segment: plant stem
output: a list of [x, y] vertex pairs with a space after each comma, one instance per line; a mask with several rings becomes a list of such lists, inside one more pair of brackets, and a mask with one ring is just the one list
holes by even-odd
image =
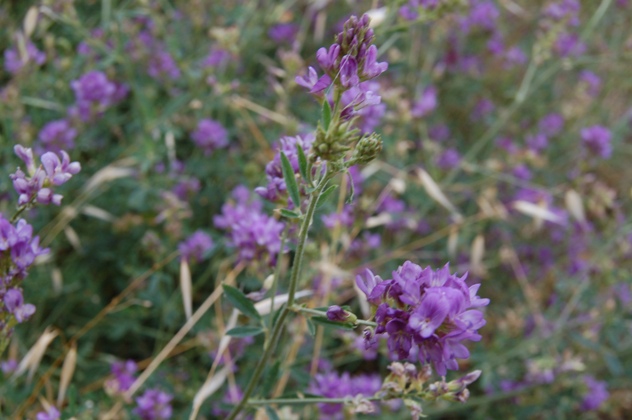
[[280, 339], [286, 319], [294, 303], [296, 290], [301, 270], [305, 244], [307, 239], [309, 228], [311, 224], [318, 200], [326, 185], [333, 175], [328, 167], [327, 172], [320, 182], [317, 188], [310, 196], [307, 211], [302, 221], [299, 233], [295, 258], [291, 273], [290, 280], [287, 305], [282, 309], [278, 319], [273, 328], [270, 338], [266, 344], [264, 352], [257, 364], [248, 384], [240, 401], [233, 409], [227, 419], [234, 420], [248, 403], [248, 399], [254, 390], [262, 373], [278, 343]]
[[[348, 397], [349, 398], [321, 398], [312, 397], [308, 398], [285, 398], [262, 400], [250, 400], [247, 405], [271, 405], [275, 404], [290, 405], [313, 404], [318, 403], [347, 403], [352, 401], [352, 398]], [[366, 397], [362, 398], [370, 401], [378, 401], [382, 399], [381, 397]]]
[[[319, 316], [326, 317], [328, 313], [314, 309], [306, 308], [298, 306], [294, 306], [289, 308], [295, 312], [300, 312], [311, 315], [315, 316]], [[365, 325], [375, 327], [377, 326], [377, 323], [370, 321], [358, 319], [354, 324], [361, 325]]]

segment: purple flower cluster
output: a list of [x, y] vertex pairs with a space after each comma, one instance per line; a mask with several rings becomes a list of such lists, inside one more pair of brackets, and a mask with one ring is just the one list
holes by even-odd
[[306, 155], [309, 153], [313, 140], [313, 134], [304, 136], [284, 137], [280, 138], [280, 144], [273, 160], [268, 163], [265, 170], [268, 183], [267, 187], [256, 187], [255, 192], [264, 198], [270, 201], [277, 201], [282, 197], [286, 196], [287, 189], [285, 181], [283, 176], [281, 162], [281, 151], [286, 155], [291, 164], [295, 174], [299, 173], [298, 151], [297, 146], [301, 146]]
[[585, 148], [593, 155], [606, 159], [610, 157], [612, 153], [611, 138], [611, 133], [609, 129], [599, 125], [592, 126], [582, 129], [580, 134]]
[[121, 394], [127, 391], [135, 381], [134, 375], [138, 368], [136, 363], [130, 359], [124, 362], [114, 362], [111, 366], [111, 370], [112, 378], [105, 382], [105, 388], [109, 394]]
[[[383, 280], [367, 269], [363, 277], [358, 275], [356, 281], [359, 288], [364, 292], [370, 304], [376, 307], [375, 320], [378, 325], [374, 334], [388, 334], [388, 346], [393, 360], [418, 360], [423, 363], [432, 363], [438, 374], [445, 376], [447, 369], [454, 370], [458, 369], [457, 358], [463, 359], [469, 357], [469, 351], [462, 342], [466, 340], [478, 341], [481, 337], [477, 332], [486, 322], [481, 311], [472, 308], [486, 306], [490, 299], [481, 299], [476, 294], [481, 284], [468, 287], [465, 282], [465, 276], [461, 277], [451, 274], [448, 265], [436, 271], [428, 267], [424, 269], [408, 261], [392, 273], [393, 279]], [[375, 340], [369, 330], [365, 336], [368, 346]]]
[[411, 115], [416, 118], [421, 118], [426, 116], [437, 108], [437, 94], [438, 92], [435, 86], [427, 86], [424, 90], [420, 98], [414, 104], [411, 110]]
[[54, 406], [50, 406], [44, 411], [38, 412], [36, 415], [36, 420], [58, 420], [61, 418], [61, 414], [59, 410], [55, 407]]
[[203, 119], [198, 122], [197, 128], [191, 133], [191, 137], [197, 146], [201, 148], [207, 156], [217, 149], [226, 147], [228, 144], [228, 134], [225, 128], [217, 121], [210, 119]]
[[49, 121], [41, 130], [38, 136], [44, 150], [58, 153], [64, 150], [72, 150], [75, 146], [74, 140], [77, 135], [77, 130], [73, 127], [67, 119]]
[[582, 402], [582, 409], [587, 411], [596, 410], [609, 398], [609, 393], [607, 390], [607, 383], [604, 381], [599, 381], [590, 375], [584, 375], [582, 378], [587, 389]]
[[355, 118], [355, 125], [359, 128], [362, 133], [370, 133], [379, 125], [386, 112], [386, 106], [381, 103], [381, 98], [379, 95], [380, 85], [375, 81], [366, 81], [345, 91], [342, 95], [341, 100], [342, 109], [341, 116], [342, 120], [346, 121]]
[[33, 237], [33, 227], [22, 218], [14, 225], [0, 215], [0, 266], [2, 270], [0, 274], [0, 334], [7, 336], [11, 334], [13, 325], [27, 320], [35, 311], [34, 305], [25, 303], [22, 290], [19, 286], [22, 280], [27, 276], [29, 267], [33, 264], [37, 256], [47, 253], [48, 249], [39, 248], [39, 237]]
[[[366, 397], [371, 397], [381, 389], [382, 383], [380, 376], [376, 374], [372, 375], [362, 374], [351, 377], [347, 371], [341, 374], [334, 371], [315, 375], [312, 380], [309, 387], [309, 392], [313, 394], [328, 398], [336, 398], [355, 397], [359, 395]], [[342, 418], [343, 404], [322, 403], [324, 404], [318, 404], [321, 412], [321, 418]]]
[[65, 151], [61, 151], [61, 160], [57, 154], [50, 152], [46, 152], [41, 157], [42, 164], [36, 168], [32, 150], [19, 145], [14, 146], [15, 153], [24, 161], [27, 170], [28, 176], [18, 167], [15, 173], [10, 175], [14, 188], [19, 195], [18, 201], [18, 205], [22, 206], [31, 204], [35, 202], [45, 205], [52, 203], [60, 206], [62, 197], [60, 194], [55, 194], [54, 188], [63, 184], [80, 171], [81, 167], [78, 162], [70, 162], [70, 158]]
[[136, 398], [136, 407], [132, 412], [137, 415], [143, 420], [166, 420], [171, 418], [172, 414], [172, 408], [170, 403], [173, 398], [173, 396], [157, 389], [149, 389], [142, 395]]
[[46, 61], [46, 54], [39, 50], [37, 48], [31, 41], [26, 41], [24, 51], [22, 54], [18, 48], [11, 48], [4, 51], [4, 67], [7, 72], [14, 75], [20, 72], [24, 68], [30, 64], [41, 65]]
[[229, 232], [229, 244], [233, 246], [239, 250], [239, 259], [249, 261], [266, 259], [270, 264], [274, 264], [277, 255], [281, 250], [281, 233], [284, 228], [284, 224], [262, 212], [262, 203], [256, 196], [252, 197], [246, 187], [240, 186], [235, 189], [232, 194], [234, 201], [225, 203], [222, 208], [222, 214], [214, 216], [214, 225]]
[[84, 122], [88, 122], [101, 115], [112, 105], [122, 100], [128, 94], [128, 87], [122, 84], [118, 84], [109, 80], [104, 72], [96, 71], [90, 71], [82, 76], [78, 79], [71, 82], [71, 87], [74, 91], [76, 102], [73, 106], [69, 108], [68, 113], [71, 117], [75, 117]]
[[200, 230], [198, 230], [178, 245], [178, 247], [182, 259], [190, 261], [191, 260], [198, 262], [202, 261], [207, 253], [213, 246], [213, 242], [210, 236]]
[[351, 16], [344, 24], [343, 31], [337, 35], [336, 42], [327, 49], [323, 47], [317, 51], [316, 58], [325, 74], [319, 78], [315, 69], [309, 66], [308, 76], [295, 78], [298, 84], [309, 89], [311, 93], [320, 94], [333, 84], [345, 90], [358, 86], [362, 82], [377, 77], [387, 69], [388, 64], [384, 62], [377, 62], [377, 47], [371, 44], [374, 37], [374, 31], [369, 27], [370, 19], [366, 14], [359, 19], [355, 16]]

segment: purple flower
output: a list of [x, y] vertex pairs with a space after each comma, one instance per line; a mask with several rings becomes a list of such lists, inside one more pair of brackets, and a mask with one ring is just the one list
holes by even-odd
[[447, 170], [457, 167], [461, 161], [461, 157], [457, 150], [453, 148], [449, 148], [439, 155], [436, 162], [438, 167], [442, 169]]
[[437, 89], [433, 86], [427, 86], [424, 90], [420, 99], [415, 102], [411, 110], [411, 114], [413, 117], [420, 118], [424, 117], [428, 115], [437, 108]]
[[344, 91], [356, 87], [362, 82], [377, 77], [387, 69], [388, 64], [384, 62], [377, 62], [377, 47], [371, 44], [374, 37], [373, 31], [369, 26], [370, 18], [364, 14], [359, 20], [356, 16], [352, 16], [343, 24], [343, 31], [336, 36], [336, 42], [328, 48], [320, 48], [316, 54], [317, 60], [325, 75], [319, 78], [316, 70], [310, 67], [307, 76], [301, 77], [296, 77], [296, 83], [310, 89], [310, 93], [321, 95], [333, 82]]
[[156, 389], [149, 389], [141, 396], [136, 398], [136, 407], [132, 412], [137, 415], [143, 420], [163, 420], [170, 419], [172, 415], [172, 408], [170, 403], [173, 398], [171, 395]]
[[203, 119], [198, 122], [196, 130], [191, 133], [191, 138], [193, 139], [197, 146], [203, 149], [206, 155], [210, 155], [214, 150], [228, 146], [228, 134], [225, 128], [217, 121], [210, 119]]
[[587, 90], [588, 94], [594, 97], [598, 95], [601, 89], [602, 81], [600, 77], [594, 73], [587, 70], [585, 70], [580, 73], [580, 82], [587, 84]]
[[46, 60], [46, 54], [39, 50], [37, 48], [31, 41], [27, 41], [25, 47], [24, 55], [23, 56], [19, 49], [15, 48], [8, 49], [4, 51], [4, 60], [5, 58], [4, 66], [5, 70], [11, 74], [16, 74], [22, 70], [27, 65], [31, 63], [38, 65], [42, 65]]
[[5, 308], [8, 312], [14, 316], [18, 323], [21, 323], [27, 320], [35, 313], [35, 306], [31, 304], [26, 304], [25, 305], [21, 289], [13, 288], [6, 291], [3, 300]]
[[274, 42], [278, 43], [282, 43], [293, 44], [299, 29], [298, 25], [290, 22], [288, 23], [281, 23], [273, 25], [268, 31], [268, 35]]
[[276, 201], [286, 196], [287, 189], [281, 166], [281, 151], [286, 155], [292, 167], [295, 174], [299, 173], [298, 151], [297, 147], [300, 145], [307, 156], [309, 154], [313, 140], [313, 135], [286, 137], [281, 137], [274, 159], [266, 165], [266, 175], [268, 182], [268, 186], [255, 188], [255, 192], [265, 199], [272, 201]]
[[18, 205], [26, 205], [33, 200], [45, 205], [52, 203], [56, 205], [61, 205], [62, 196], [58, 194], [54, 194], [53, 188], [63, 184], [80, 171], [81, 168], [78, 162], [71, 162], [67, 152], [61, 151], [62, 159], [52, 152], [47, 152], [42, 155], [41, 159], [42, 165], [36, 169], [34, 163], [33, 154], [31, 148], [25, 148], [19, 144], [14, 147], [15, 153], [26, 163], [29, 177], [18, 167], [15, 173], [10, 175], [14, 188], [19, 195], [18, 201]]
[[117, 88], [115, 84], [109, 80], [103, 72], [97, 71], [91, 71], [81, 76], [78, 80], [71, 81], [71, 87], [74, 91], [77, 102], [97, 103], [106, 106], [110, 105], [112, 102], [112, 98], [115, 93]]
[[61, 120], [55, 120], [46, 124], [39, 133], [39, 138], [45, 150], [59, 153], [63, 150], [71, 150], [75, 148], [74, 140], [77, 135], [77, 130], [71, 126], [68, 120], [63, 119]]
[[[325, 373], [319, 373], [314, 376], [309, 386], [309, 392], [316, 395], [328, 398], [336, 398], [355, 397], [359, 395], [366, 397], [370, 397], [380, 390], [382, 382], [379, 375], [359, 375], [352, 377], [346, 372], [340, 374], [336, 372], [329, 372]], [[323, 419], [342, 419], [343, 404], [318, 404]]]
[[447, 369], [455, 370], [459, 367], [456, 359], [469, 357], [469, 352], [462, 342], [466, 340], [478, 341], [481, 337], [476, 331], [486, 324], [481, 311], [474, 309], [489, 304], [489, 299], [481, 299], [476, 295], [480, 285], [466, 286], [465, 278], [450, 274], [448, 266], [436, 271], [428, 267], [424, 269], [408, 261], [392, 273], [393, 279], [382, 280], [367, 270], [365, 280], [358, 275], [357, 282], [358, 286], [365, 294], [372, 305], [376, 306], [375, 321], [378, 325], [375, 330], [375, 334], [387, 334], [391, 358], [397, 360], [408, 359], [433, 364], [439, 375], [445, 375]]
[[214, 216], [214, 225], [218, 228], [227, 230], [229, 234], [228, 244], [236, 247], [239, 251], [239, 259], [249, 261], [262, 259], [267, 256], [268, 263], [273, 264], [277, 255], [281, 250], [281, 233], [284, 228], [284, 224], [262, 213], [262, 202], [255, 196], [251, 196], [248, 190], [244, 187], [237, 187], [232, 194], [235, 201], [226, 203], [222, 206], [222, 214]]
[[187, 260], [192, 260], [199, 262], [203, 260], [205, 255], [213, 246], [213, 242], [210, 236], [202, 231], [198, 230], [184, 241], [179, 244], [178, 247], [182, 259]]
[[473, 28], [478, 28], [489, 31], [493, 31], [496, 27], [496, 22], [500, 14], [500, 13], [493, 1], [487, 0], [471, 0], [469, 14], [461, 20], [461, 28], [463, 32], [467, 33]]
[[338, 321], [343, 322], [347, 320], [349, 318], [350, 314], [339, 306], [335, 305], [331, 305], [328, 309], [326, 313], [327, 318], [332, 321]]
[[58, 420], [61, 418], [61, 414], [59, 410], [55, 407], [54, 406], [50, 406], [50, 407], [45, 410], [47, 411], [38, 412], [36, 415], [36, 420]]
[[543, 133], [538, 133], [534, 135], [528, 135], [525, 140], [528, 147], [534, 151], [539, 152], [545, 150], [548, 146], [548, 138]]
[[180, 78], [181, 74], [180, 70], [177, 65], [177, 64], [169, 52], [164, 50], [157, 50], [150, 56], [148, 65], [147, 72], [153, 79], [160, 80], [168, 79], [175, 80]]
[[222, 67], [230, 61], [231, 57], [230, 52], [222, 48], [215, 47], [211, 49], [208, 55], [202, 64], [204, 67], [211, 68]]
[[562, 131], [565, 122], [563, 116], [556, 113], [552, 113], [547, 115], [541, 119], [538, 126], [540, 130], [540, 132], [547, 136], [554, 136], [558, 134]]
[[584, 145], [589, 152], [594, 155], [600, 156], [602, 158], [607, 159], [612, 155], [611, 137], [611, 133], [609, 129], [599, 125], [588, 127], [581, 130], [581, 137]]
[[607, 390], [607, 383], [604, 381], [599, 381], [590, 375], [584, 375], [582, 378], [587, 389], [582, 402], [582, 409], [588, 411], [597, 410], [609, 397], [609, 393]]
[[561, 58], [562, 57], [578, 56], [584, 53], [586, 49], [586, 45], [580, 40], [579, 35], [571, 33], [561, 33], [558, 37], [555, 43], [554, 48]]

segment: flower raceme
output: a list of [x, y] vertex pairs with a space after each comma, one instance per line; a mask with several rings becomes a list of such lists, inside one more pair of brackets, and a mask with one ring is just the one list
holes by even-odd
[[54, 187], [60, 186], [66, 182], [81, 170], [81, 165], [77, 162], [71, 162], [68, 154], [64, 151], [60, 152], [61, 158], [53, 152], [46, 152], [41, 157], [41, 165], [36, 167], [32, 149], [23, 147], [17, 144], [14, 148], [15, 153], [25, 163], [28, 175], [18, 168], [15, 173], [10, 175], [14, 188], [19, 195], [18, 202], [19, 207], [35, 202], [44, 205], [52, 203], [56, 205], [61, 205], [62, 195], [54, 193]]
[[370, 19], [366, 14], [359, 18], [352, 16], [345, 22], [343, 31], [336, 36], [335, 41], [328, 49], [323, 47], [317, 51], [316, 56], [318, 62], [325, 74], [319, 78], [315, 68], [308, 67], [308, 75], [304, 77], [297, 77], [296, 82], [300, 85], [309, 89], [312, 94], [319, 94], [326, 90], [332, 83], [341, 87], [343, 91], [358, 86], [361, 82], [375, 78], [388, 69], [387, 62], [377, 62], [377, 47], [372, 44], [374, 36], [373, 30], [369, 27]]
[[[480, 285], [467, 286], [465, 282], [466, 275], [459, 277], [450, 273], [448, 265], [436, 271], [429, 267], [425, 268], [408, 261], [392, 273], [392, 279], [383, 280], [368, 270], [362, 275], [357, 276], [356, 283], [374, 309], [376, 326], [375, 335], [387, 334], [389, 351], [394, 360], [417, 360], [423, 363], [432, 363], [439, 375], [445, 375], [447, 370], [458, 370], [457, 358], [463, 359], [469, 357], [469, 350], [461, 343], [465, 340], [479, 341], [481, 337], [477, 330], [486, 324], [481, 311], [472, 308], [486, 306], [490, 299], [482, 299], [476, 295]], [[375, 342], [375, 337], [368, 330], [365, 334], [366, 346], [372, 346]]]

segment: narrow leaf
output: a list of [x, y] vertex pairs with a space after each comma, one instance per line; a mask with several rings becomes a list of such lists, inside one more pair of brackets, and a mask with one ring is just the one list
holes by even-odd
[[269, 406], [265, 406], [265, 410], [267, 415], [270, 420], [280, 420], [280, 419], [276, 412], [273, 408]]
[[263, 328], [258, 327], [246, 326], [236, 327], [226, 332], [227, 335], [234, 337], [246, 337], [255, 336], [260, 334], [264, 332]]
[[337, 187], [337, 185], [331, 185], [321, 193], [317, 203], [317, 208], [321, 207], [327, 200], [329, 197]]
[[283, 151], [281, 155], [282, 170], [287, 189], [291, 199], [297, 209], [301, 208], [300, 207], [300, 196], [298, 187], [295, 176], [294, 171], [289, 160]]
[[255, 308], [253, 302], [248, 299], [240, 290], [228, 285], [222, 285], [226, 298], [232, 303], [234, 307], [247, 316], [261, 321], [261, 317], [259, 313]]
[[294, 219], [298, 218], [301, 216], [297, 212], [286, 209], [281, 209], [280, 212], [283, 217]]
[[306, 318], [308, 329], [310, 336], [315, 336], [316, 330], [315, 326], [311, 319], [310, 318]]
[[297, 143], [297, 149], [299, 166], [299, 170], [302, 177], [305, 181], [308, 181], [308, 168], [307, 159], [303, 149], [301, 145]]
[[322, 114], [324, 130], [327, 131], [331, 122], [331, 116], [332, 112], [331, 107], [328, 100], [325, 98], [323, 102]]
[[332, 321], [325, 317], [312, 317], [311, 319], [313, 322], [327, 326], [332, 326], [338, 328], [351, 330], [355, 328], [354, 327], [353, 324], [349, 323], [340, 322], [334, 321]]

